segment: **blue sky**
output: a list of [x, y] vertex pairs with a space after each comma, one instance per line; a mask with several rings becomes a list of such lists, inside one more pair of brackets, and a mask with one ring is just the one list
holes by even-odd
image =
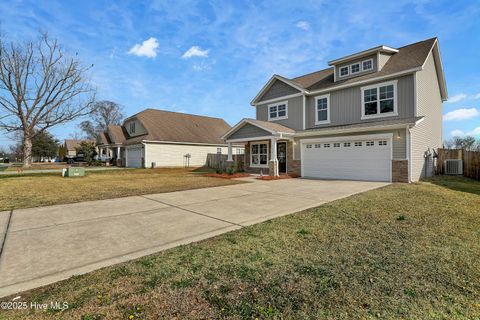
[[[450, 99], [444, 106], [444, 135], [447, 139], [453, 134], [474, 134], [480, 137], [480, 34], [480, 1], [397, 0], [393, 1], [312, 1], [120, 1], [99, 0], [71, 1], [40, 0], [32, 1], [2, 1], [0, 3], [0, 30], [13, 40], [22, 41], [36, 37], [39, 30], [46, 31], [72, 53], [78, 52], [80, 59], [86, 64], [94, 64], [91, 74], [91, 80], [98, 90], [98, 98], [111, 100], [123, 104], [126, 115], [130, 115], [148, 107], [220, 117], [232, 125], [242, 118], [256, 116], [249, 103], [273, 73], [291, 77], [326, 68], [327, 61], [381, 44], [397, 47], [435, 36], [439, 39]], [[51, 130], [60, 139], [68, 138], [72, 133], [79, 132], [75, 122]], [[0, 135], [0, 146], [9, 143], [6, 137]]]

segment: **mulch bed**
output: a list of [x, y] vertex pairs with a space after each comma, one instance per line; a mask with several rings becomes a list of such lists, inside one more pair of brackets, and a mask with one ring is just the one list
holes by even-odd
[[226, 179], [241, 178], [245, 177], [249, 177], [251, 175], [248, 173], [237, 173], [233, 174], [223, 173], [220, 174], [216, 173], [207, 173], [209, 174], [205, 174], [205, 176], [210, 177], [222, 178]]

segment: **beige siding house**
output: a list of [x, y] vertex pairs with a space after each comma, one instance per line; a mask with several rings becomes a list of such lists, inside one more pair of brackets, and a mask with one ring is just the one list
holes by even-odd
[[416, 181], [423, 177], [432, 175], [436, 149], [442, 146], [442, 102], [448, 98], [437, 37], [397, 48], [382, 45], [330, 61], [329, 68], [290, 79], [275, 74], [250, 103], [256, 108], [256, 119], [244, 119], [222, 136], [227, 143], [244, 143], [248, 171], [274, 175], [291, 174], [314, 178], [367, 180], [403, 182]]
[[[221, 138], [222, 134], [231, 127], [222, 119], [153, 109], [147, 109], [126, 119], [121, 126], [109, 126], [107, 131], [101, 135], [99, 146], [100, 154], [109, 156], [116, 161], [117, 165], [136, 168], [202, 166], [206, 164], [207, 154], [227, 154], [227, 145]], [[243, 145], [235, 146], [235, 152], [243, 152]]]

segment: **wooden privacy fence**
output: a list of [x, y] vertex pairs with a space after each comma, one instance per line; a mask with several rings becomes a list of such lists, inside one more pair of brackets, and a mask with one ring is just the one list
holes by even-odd
[[[221, 169], [226, 170], [228, 165], [227, 162], [228, 156], [224, 154], [209, 154], [207, 155], [207, 159], [206, 166], [212, 168], [217, 169]], [[233, 160], [237, 170], [244, 170], [244, 156], [243, 154], [241, 155], [232, 155]]]
[[480, 180], [480, 152], [478, 151], [464, 151], [464, 176], [475, 179]]
[[480, 180], [480, 151], [468, 151], [460, 149], [438, 149], [437, 174], [445, 174], [445, 168], [444, 166], [445, 160], [453, 159], [456, 160], [463, 160], [463, 176], [475, 179]]

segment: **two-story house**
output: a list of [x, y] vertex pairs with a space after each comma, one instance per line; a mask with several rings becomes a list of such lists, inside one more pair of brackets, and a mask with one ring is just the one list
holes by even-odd
[[442, 102], [447, 99], [447, 91], [437, 37], [398, 48], [379, 46], [330, 61], [329, 68], [290, 79], [275, 74], [250, 103], [256, 108], [256, 119], [243, 119], [221, 137], [228, 143], [245, 143], [246, 167], [248, 171], [273, 175], [284, 174], [297, 174], [303, 177], [331, 179], [346, 179], [403, 182], [417, 181], [422, 177], [432, 175], [435, 150], [442, 146]]

